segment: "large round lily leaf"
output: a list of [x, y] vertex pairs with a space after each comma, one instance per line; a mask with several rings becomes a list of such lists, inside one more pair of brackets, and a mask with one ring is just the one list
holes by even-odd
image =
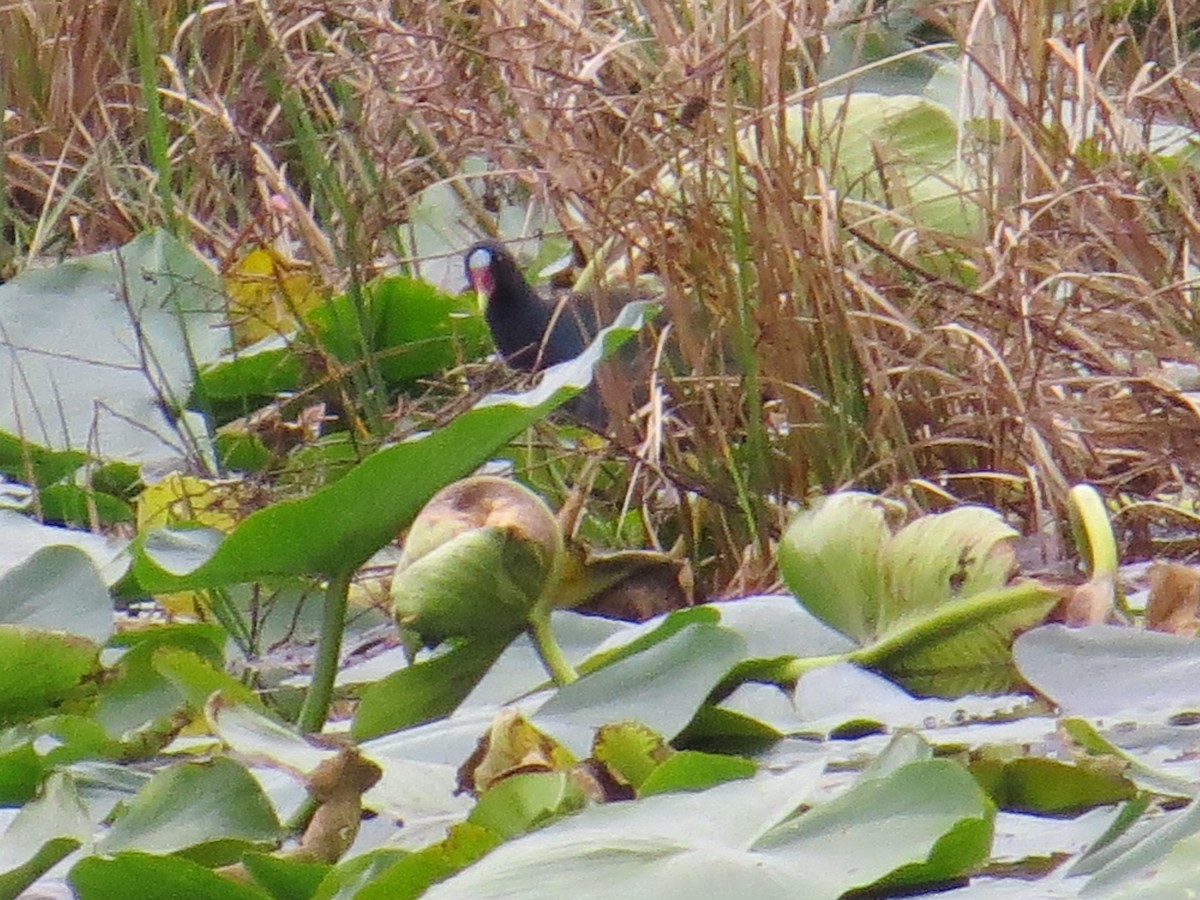
[[228, 343], [223, 290], [215, 272], [204, 260], [165, 232], [152, 230], [119, 249], [76, 259], [47, 269], [28, 269], [0, 288], [0, 317], [6, 323], [0, 342], [5, 364], [0, 367], [0, 392], [10, 400], [0, 406], [0, 430], [22, 435], [53, 449], [95, 450], [105, 457], [136, 461], [159, 461], [186, 455], [195, 448], [195, 437], [176, 416], [190, 392], [194, 365], [216, 358]]

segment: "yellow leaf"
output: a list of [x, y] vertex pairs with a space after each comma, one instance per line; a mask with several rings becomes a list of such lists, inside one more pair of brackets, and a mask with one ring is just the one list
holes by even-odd
[[[143, 490], [136, 500], [137, 526], [139, 534], [153, 528], [188, 523], [195, 523], [229, 533], [246, 513], [251, 497], [244, 483], [231, 480], [209, 480], [174, 472]], [[198, 616], [207, 605], [203, 592], [187, 591], [157, 596], [157, 601], [171, 613], [177, 615]]]
[[285, 259], [267, 248], [255, 248], [225, 273], [225, 286], [229, 301], [230, 315], [235, 344], [245, 346], [270, 335], [291, 332], [304, 315], [316, 306], [320, 299], [320, 294], [311, 269], [302, 263]]

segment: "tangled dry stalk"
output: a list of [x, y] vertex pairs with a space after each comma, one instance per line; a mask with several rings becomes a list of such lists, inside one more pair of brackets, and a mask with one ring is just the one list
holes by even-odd
[[[309, 2], [189, 4], [167, 0], [43, 3], [27, 0], [0, 6], [0, 58], [5, 59], [6, 269], [26, 257], [110, 246], [164, 221], [225, 262], [250, 245], [275, 244], [315, 264], [332, 287], [407, 257], [400, 224], [418, 191], [440, 180], [457, 185], [482, 232], [494, 227], [492, 198], [505, 192], [541, 198], [584, 252], [629, 255], [663, 281], [677, 345], [673, 413], [649, 419], [659, 462], [731, 498], [728, 506], [693, 497], [664, 532], [696, 541], [695, 558], [715, 558], [714, 582], [748, 587], [769, 577], [769, 545], [785, 512], [778, 500], [851, 485], [899, 492], [923, 506], [951, 496], [1000, 504], [1037, 526], [1077, 480], [1143, 496], [1192, 493], [1200, 470], [1199, 410], [1162, 361], [1198, 366], [1194, 247], [1200, 234], [1200, 180], [1190, 165], [1163, 163], [1151, 146], [1150, 125], [1172, 123], [1200, 133], [1196, 5], [1179, 0], [1136, 6], [1124, 17], [1086, 2], [1052, 7], [1029, 0], [958, 3], [891, 11], [872, 4], [672, 0], [443, 0], [437, 3]], [[880, 220], [847, 200], [815, 145], [786, 140], [786, 124], [850, 82], [822, 78], [832, 35], [862, 39], [889, 15], [907, 16], [961, 49], [960, 68], [979, 89], [971, 115], [991, 117], [990, 133], [967, 158], [980, 188], [964, 198], [982, 225], [969, 236]], [[490, 175], [469, 184], [460, 177], [468, 158], [486, 159]], [[160, 105], [165, 152], [153, 163], [154, 101]], [[692, 187], [681, 196], [662, 176], [686, 167]], [[735, 151], [746, 134], [755, 136], [756, 160]], [[954, 265], [930, 266], [935, 250]]]

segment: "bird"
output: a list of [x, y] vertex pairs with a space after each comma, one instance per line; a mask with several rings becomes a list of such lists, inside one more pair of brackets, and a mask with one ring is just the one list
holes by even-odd
[[[580, 356], [601, 328], [595, 297], [584, 293], [572, 293], [557, 299], [542, 296], [531, 287], [509, 251], [497, 241], [485, 240], [474, 244], [465, 252], [464, 261], [467, 279], [485, 300], [485, 319], [497, 348], [507, 365], [516, 370], [533, 373]], [[567, 410], [586, 425], [602, 431], [607, 423], [607, 411], [597, 385], [594, 381], [581, 395], [567, 404]]]

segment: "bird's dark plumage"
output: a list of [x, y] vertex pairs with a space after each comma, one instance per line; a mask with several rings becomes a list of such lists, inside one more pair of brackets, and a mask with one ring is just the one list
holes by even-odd
[[[509, 366], [522, 371], [535, 372], [579, 356], [599, 330], [598, 316], [591, 298], [581, 294], [571, 294], [557, 301], [541, 296], [529, 285], [510, 253], [496, 241], [483, 241], [472, 246], [465, 254], [466, 275], [472, 286], [486, 298], [485, 317], [497, 348]], [[604, 405], [594, 384], [568, 407], [577, 416], [590, 425], [601, 428], [606, 420]]]
[[598, 330], [595, 311], [589, 308], [588, 298], [581, 295], [570, 295], [557, 302], [540, 295], [529, 285], [510, 253], [497, 242], [485, 241], [471, 246], [465, 257], [467, 276], [471, 284], [486, 297], [485, 317], [498, 349], [510, 367], [524, 371], [535, 372], [578, 356], [587, 346]]

